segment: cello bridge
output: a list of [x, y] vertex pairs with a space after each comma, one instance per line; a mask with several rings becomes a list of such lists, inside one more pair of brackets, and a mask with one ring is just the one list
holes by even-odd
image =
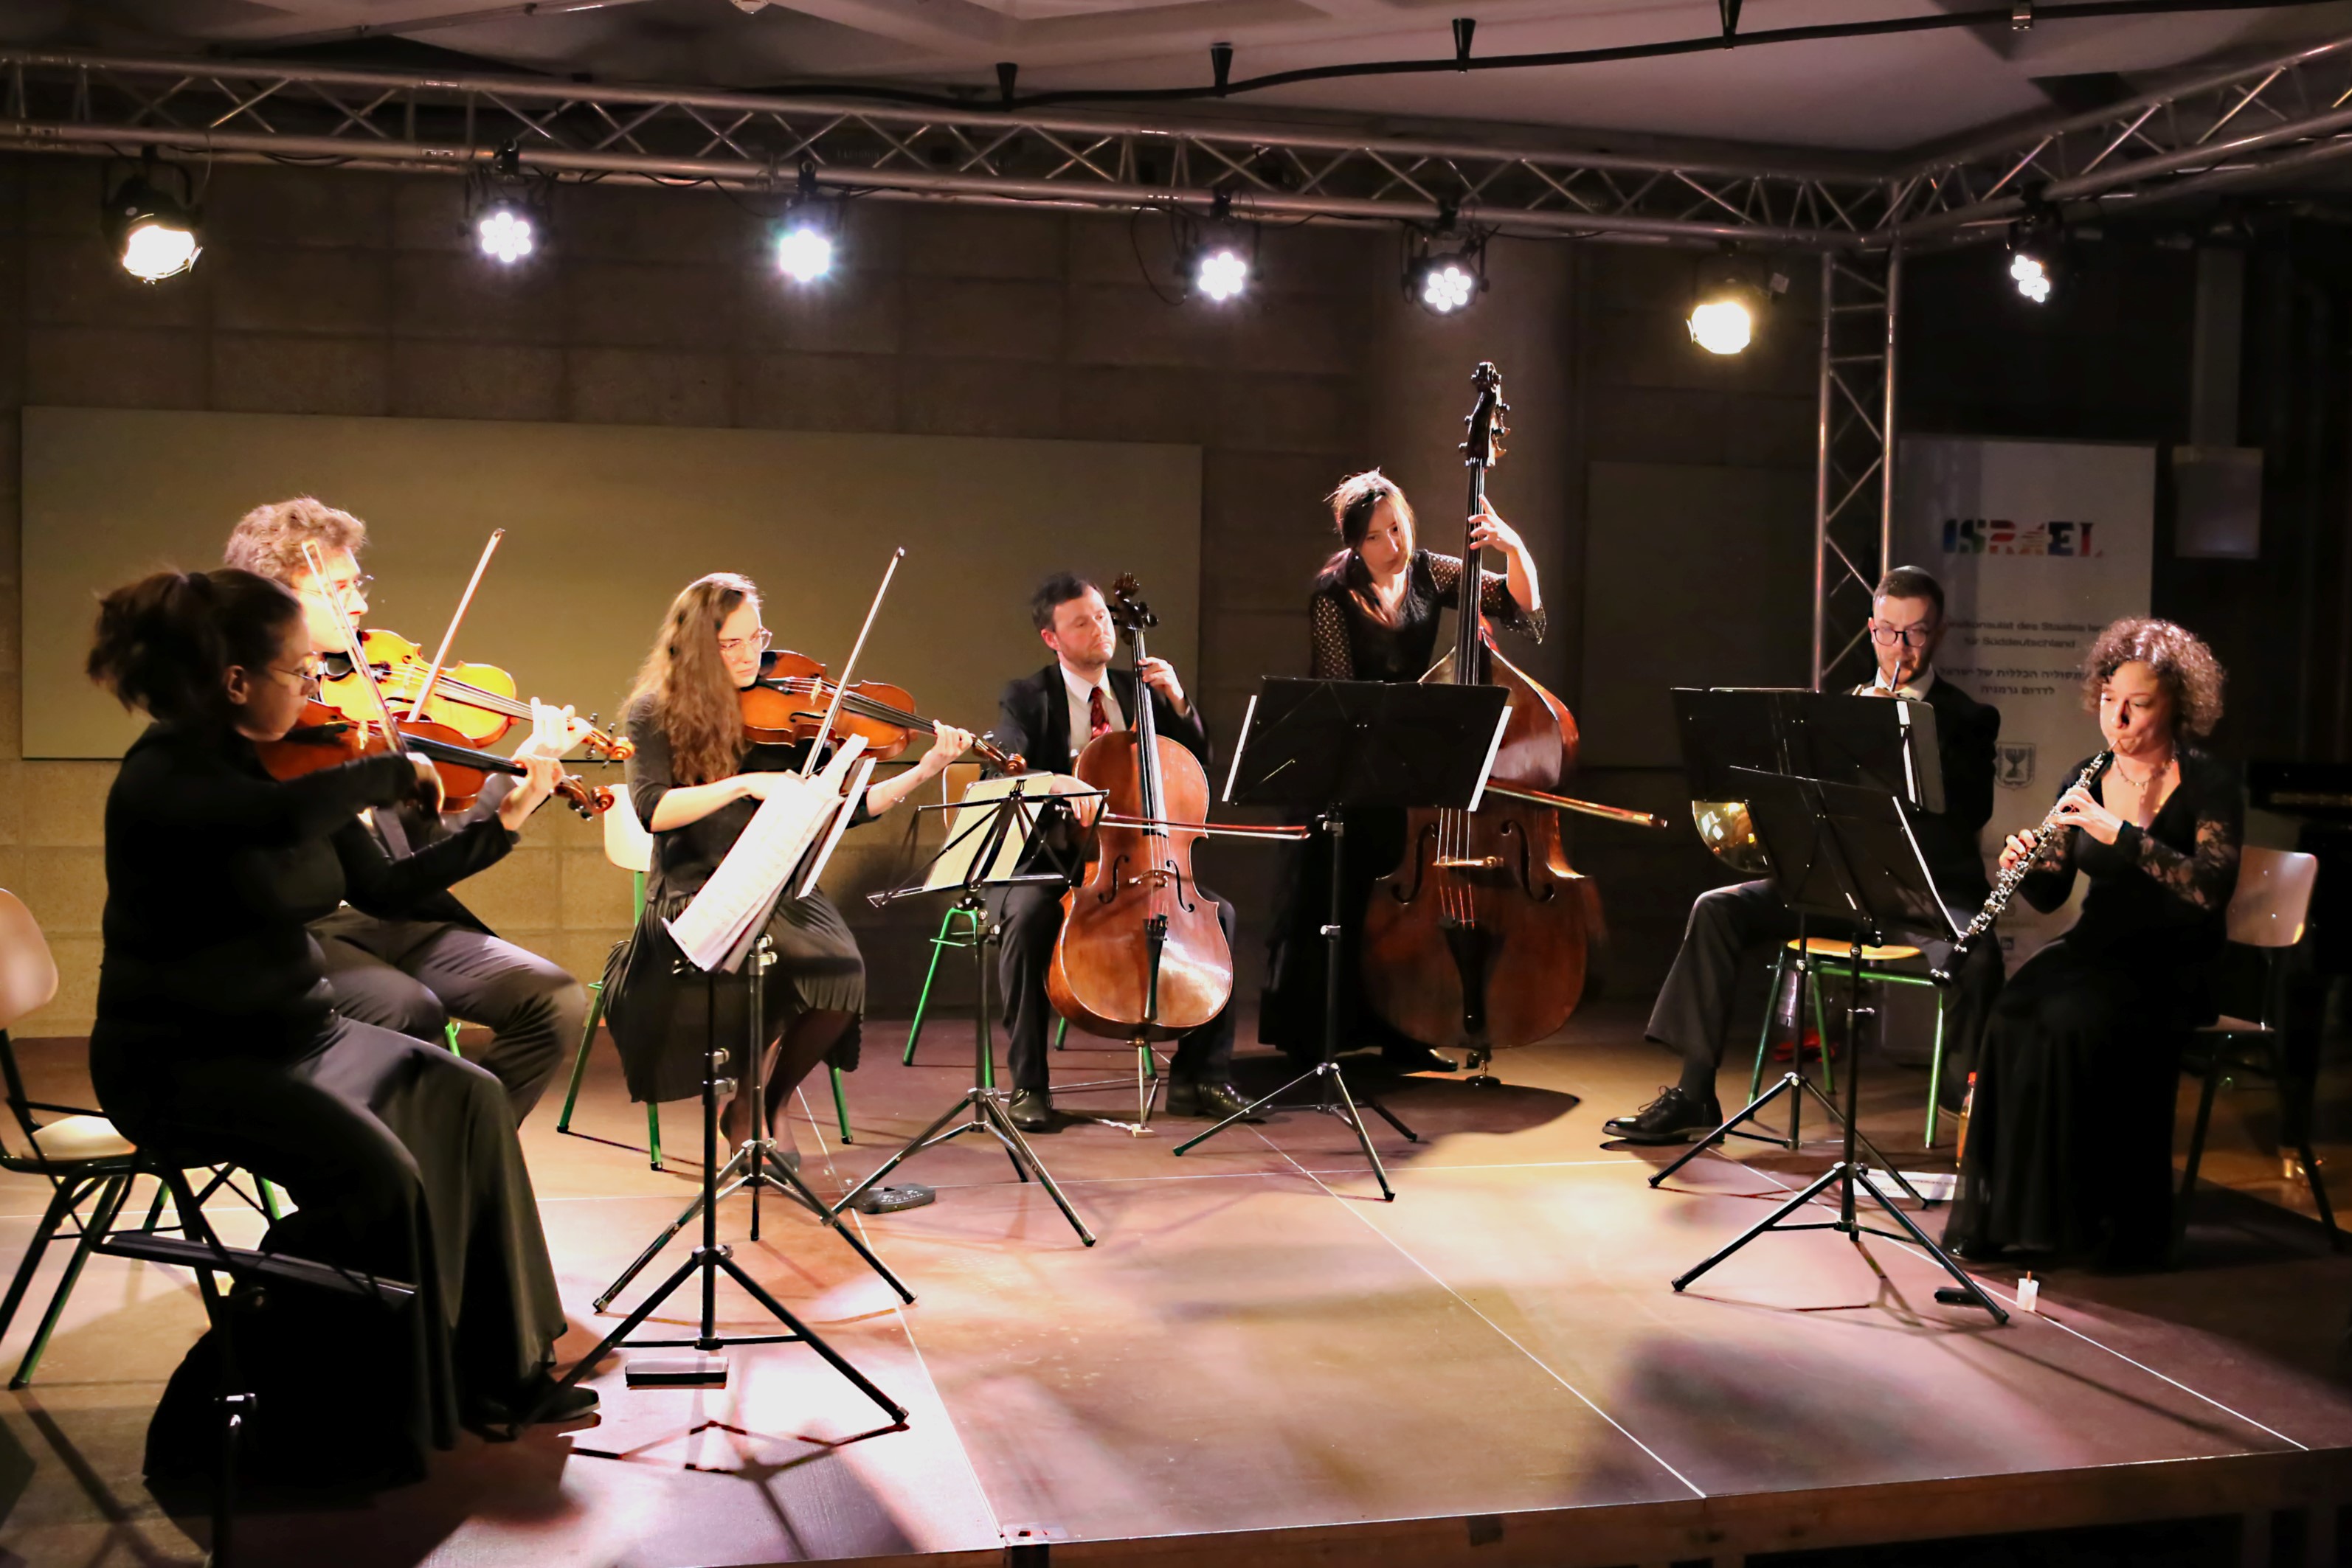
[[1165, 868], [1155, 868], [1126, 879], [1125, 886], [1140, 887], [1148, 884], [1156, 887], [1166, 886], [1176, 880], [1175, 874]]
[[1501, 856], [1480, 857], [1441, 857], [1433, 862], [1435, 868], [1444, 870], [1490, 870], [1501, 868], [1505, 862]]

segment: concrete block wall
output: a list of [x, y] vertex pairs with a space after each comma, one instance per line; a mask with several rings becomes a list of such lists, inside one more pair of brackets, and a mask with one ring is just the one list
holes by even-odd
[[[850, 214], [841, 267], [821, 288], [793, 289], [774, 277], [760, 215], [711, 192], [564, 186], [546, 246], [524, 267], [501, 269], [473, 252], [457, 181], [352, 172], [219, 166], [207, 196], [206, 251], [193, 275], [149, 287], [123, 276], [99, 236], [100, 165], [83, 158], [26, 156], [0, 162], [0, 883], [21, 891], [52, 938], [65, 978], [58, 1000], [19, 1032], [79, 1033], [90, 1019], [99, 945], [100, 810], [110, 764], [19, 761], [17, 408], [28, 403], [1184, 442], [1203, 448], [1202, 667], [1185, 674], [1224, 747], [1262, 674], [1303, 672], [1305, 588], [1333, 542], [1317, 500], [1342, 473], [1380, 461], [1413, 485], [1437, 549], [1453, 534], [1461, 477], [1454, 457], [1472, 360], [1498, 359], [1526, 413], [1494, 493], [1545, 565], [1556, 633], [1528, 664], [1574, 702], [1581, 681], [1641, 678], [1638, 655], [1606, 672], [1577, 669], [1584, 460], [1604, 447], [1674, 463], [1809, 465], [1810, 362], [1772, 350], [1727, 366], [1697, 364], [1680, 331], [1688, 262], [1653, 251], [1519, 244], [1496, 247], [1496, 288], [1467, 319], [1433, 323], [1400, 295], [1395, 236], [1388, 231], [1294, 226], [1265, 233], [1254, 294], [1238, 308], [1212, 311], [1179, 298], [1161, 225], [1055, 212], [863, 202]], [[549, 808], [511, 858], [460, 891], [492, 925], [589, 977], [628, 922], [629, 879], [604, 862], [597, 829]], [[856, 900], [878, 1011], [904, 1010], [920, 980], [932, 911], [914, 904], [877, 916]], [[1276, 862], [1261, 845], [1207, 846], [1202, 875], [1242, 906], [1241, 988], [1254, 998]], [[899, 835], [887, 829], [850, 841], [836, 867], [844, 893], [888, 877]], [[1666, 848], [1615, 846], [1606, 891], [1650, 885]], [[190, 518], [187, 564], [207, 561], [233, 518]], [[1118, 527], [1118, 497], [1103, 497], [1105, 528]]]

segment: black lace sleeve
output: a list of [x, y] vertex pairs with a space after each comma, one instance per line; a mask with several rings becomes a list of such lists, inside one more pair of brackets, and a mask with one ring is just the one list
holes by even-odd
[[1353, 653], [1347, 623], [1347, 612], [1335, 591], [1318, 591], [1310, 597], [1310, 677], [1324, 680], [1352, 680], [1355, 676]]
[[[1481, 570], [1479, 609], [1491, 621], [1540, 643], [1546, 632], [1549, 618], [1543, 611], [1525, 612], [1511, 595], [1507, 577]], [[1429, 552], [1427, 559], [1440, 604], [1459, 607], [1459, 590], [1463, 570], [1462, 559]]]
[[2127, 852], [2141, 871], [2189, 907], [2210, 914], [2224, 910], [2235, 890], [2242, 835], [2242, 800], [2233, 777], [2211, 759], [2193, 754], [2185, 758], [2180, 790], [2189, 793], [2195, 818], [2194, 849], [2185, 852], [2127, 822], [2118, 835], [2117, 845]]

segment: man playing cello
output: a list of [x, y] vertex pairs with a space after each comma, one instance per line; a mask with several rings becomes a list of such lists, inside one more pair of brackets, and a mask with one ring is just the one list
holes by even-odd
[[[1130, 728], [1139, 697], [1137, 674], [1110, 667], [1118, 634], [1097, 585], [1064, 571], [1046, 579], [1031, 600], [1033, 623], [1055, 662], [1004, 686], [993, 740], [1045, 769], [1066, 769], [1095, 737]], [[1063, 888], [1031, 883], [991, 889], [989, 912], [1001, 927], [1000, 973], [1014, 1093], [1008, 1113], [1023, 1131], [1045, 1131], [1054, 1124], [1046, 1047], [1054, 1012], [1046, 996], [1046, 977], [1063, 922]], [[1236, 1026], [1230, 1000], [1214, 1019], [1181, 1038], [1171, 1066], [1167, 1107], [1171, 1114], [1223, 1119], [1246, 1108], [1228, 1081]], [[1204, 724], [1167, 660], [1145, 658], [1139, 685], [1149, 692], [1159, 733], [1180, 743], [1207, 766], [1211, 753]], [[1214, 901], [1229, 945], [1236, 924], [1231, 903], [1201, 887]]]
[[[485, 1025], [494, 1033], [490, 1047], [477, 1059], [503, 1085], [518, 1125], [536, 1103], [564, 1051], [583, 1031], [589, 1005], [582, 984], [552, 962], [497, 936], [450, 893], [441, 891], [420, 903], [406, 918], [382, 919], [346, 905], [312, 923], [338, 1013], [436, 1044], [452, 1017]], [[271, 579], [295, 591], [314, 643], [334, 661], [345, 643], [340, 621], [356, 625], [367, 613], [370, 580], [355, 559], [367, 541], [363, 521], [304, 496], [256, 508], [238, 522], [226, 543], [224, 563]], [[435, 816], [415, 806], [370, 813], [371, 830], [395, 860], [496, 810], [515, 780], [494, 775], [467, 811]], [[569, 713], [561, 743], [528, 741], [516, 752], [560, 756], [587, 730]], [[307, 543], [325, 567], [322, 580], [304, 554]]]

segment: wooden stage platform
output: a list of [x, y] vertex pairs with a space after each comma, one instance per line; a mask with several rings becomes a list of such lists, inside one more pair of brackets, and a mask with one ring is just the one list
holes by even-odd
[[[2186, 1270], [2166, 1276], [2048, 1278], [2041, 1312], [2003, 1327], [1932, 1299], [1940, 1276], [1908, 1247], [1817, 1233], [1763, 1240], [1680, 1296], [1666, 1281], [1745, 1228], [1830, 1156], [1745, 1145], [1654, 1191], [1644, 1179], [1672, 1153], [1603, 1147], [1600, 1122], [1646, 1099], [1671, 1068], [1624, 1003], [1588, 1007], [1560, 1040], [1507, 1056], [1499, 1092], [1429, 1076], [1383, 1085], [1421, 1144], [1378, 1133], [1401, 1197], [1384, 1205], [1337, 1121], [1293, 1114], [1171, 1159], [1179, 1122], [1139, 1138], [1107, 1125], [1076, 1125], [1036, 1143], [1102, 1239], [1089, 1251], [995, 1149], [971, 1138], [920, 1156], [906, 1174], [940, 1189], [936, 1206], [860, 1223], [919, 1296], [908, 1309], [805, 1215], [772, 1207], [765, 1240], [745, 1244], [740, 1202], [724, 1214], [739, 1259], [912, 1412], [898, 1432], [803, 1346], [738, 1350], [726, 1391], [629, 1391], [608, 1365], [600, 1425], [499, 1446], [470, 1439], [422, 1485], [377, 1498], [257, 1512], [243, 1539], [252, 1564], [661, 1567], [804, 1562], [1476, 1564], [1496, 1568], [1744, 1561], [1780, 1552], [2104, 1523], [2305, 1511], [2301, 1561], [2318, 1562], [2352, 1485], [2352, 1387], [2342, 1338], [2352, 1309], [2352, 1258], [2328, 1257], [2311, 1221], [2242, 1191], [2208, 1194]], [[201, 1524], [163, 1513], [137, 1476], [143, 1423], [201, 1319], [184, 1276], [104, 1260], [90, 1269], [33, 1388], [0, 1401], [0, 1563], [194, 1563]], [[554, 1092], [525, 1134], [580, 1353], [604, 1333], [588, 1302], [690, 1195], [699, 1143], [686, 1105], [670, 1108], [668, 1171], [650, 1173], [610, 1051], [601, 1050], [572, 1138], [556, 1135]], [[950, 1103], [970, 1080], [969, 1032], [940, 1019], [911, 1070], [898, 1065], [898, 1027], [877, 1022], [851, 1091], [856, 1144], [801, 1113], [795, 1134], [821, 1186], [835, 1192]], [[1872, 1061], [1867, 1128], [1914, 1169], [1949, 1165], [1916, 1153], [1925, 1073]], [[40, 1206], [35, 1185], [0, 1186], [0, 1260], [12, 1265]], [[1056, 1067], [1070, 1079], [1116, 1075], [1129, 1054], [1076, 1040]], [[78, 1045], [28, 1049], [41, 1089], [77, 1082]], [[2221, 1146], [2261, 1134], [2254, 1096], [2224, 1118]], [[2212, 1167], [2261, 1188], [2255, 1158]], [[760, 1322], [741, 1297], [721, 1291], [730, 1322]], [[1270, 1082], [1278, 1063], [1248, 1055], [1244, 1080]], [[30, 1322], [0, 1347], [12, 1367]]]

